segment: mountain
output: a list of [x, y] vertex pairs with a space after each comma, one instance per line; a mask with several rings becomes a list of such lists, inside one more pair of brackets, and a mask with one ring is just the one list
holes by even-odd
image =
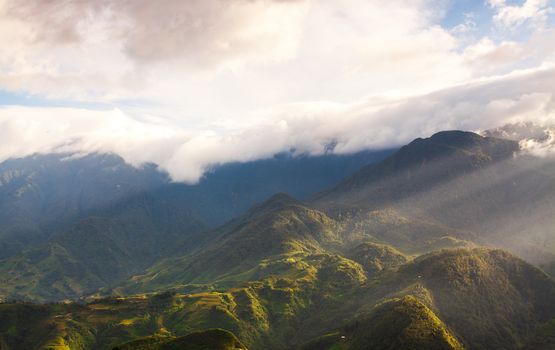
[[436, 134], [429, 138], [415, 140], [381, 162], [365, 167], [334, 187], [315, 196], [311, 202], [313, 206], [335, 217], [354, 217], [356, 224], [356, 219], [370, 212], [387, 209], [409, 219], [438, 224], [451, 229], [455, 238], [508, 249], [537, 264], [555, 260], [555, 235], [553, 231], [555, 214], [555, 161], [551, 158], [535, 157], [520, 149], [519, 142], [486, 137], [466, 132], [450, 131]]
[[437, 224], [406, 219], [395, 214], [373, 213], [365, 220], [357, 219], [357, 226], [353, 227], [310, 207], [282, 192], [255, 206], [238, 218], [214, 230], [205, 232], [197, 239], [198, 247], [181, 253], [178, 249], [173, 256], [161, 260], [146, 270], [144, 274], [135, 276], [121, 287], [115, 288], [120, 293], [149, 292], [177, 287], [186, 289], [190, 286], [211, 285], [232, 286], [243, 281], [259, 280], [276, 274], [300, 277], [310, 275], [310, 270], [319, 271], [324, 263], [341, 256], [340, 260], [355, 271], [363, 270], [370, 275], [399, 265], [407, 261], [405, 254], [414, 254], [444, 248], [469, 247], [474, 244], [451, 236], [457, 231]]
[[456, 331], [465, 344], [474, 349], [513, 348], [527, 341], [528, 337], [543, 324], [555, 317], [555, 305], [552, 301], [555, 294], [555, 282], [540, 270], [504, 251], [479, 248], [471, 250], [456, 250], [436, 252], [417, 258], [414, 262], [402, 268], [398, 274], [407, 280], [417, 281], [430, 292], [430, 305], [437, 310], [437, 315]]
[[196, 185], [174, 183], [152, 163], [135, 169], [116, 155], [95, 154], [83, 156], [69, 155], [37, 155], [25, 158], [8, 160], [0, 164], [0, 217], [0, 299], [10, 298], [38, 300], [56, 300], [80, 297], [104, 287], [109, 287], [141, 272], [162, 257], [171, 256], [173, 250], [188, 251], [204, 238], [200, 234], [207, 226], [212, 227], [254, 204], [259, 199], [281, 188], [305, 195], [317, 191], [341, 178], [362, 164], [383, 157], [388, 151], [378, 152], [362, 152], [346, 156], [326, 155], [315, 157], [294, 157], [283, 154], [268, 160], [220, 166], [210, 172]]
[[365, 242], [357, 245], [346, 253], [346, 257], [347, 257], [363, 266], [366, 272], [371, 274], [402, 265], [408, 261], [406, 256], [391, 246], [369, 242]]
[[[325, 310], [318, 310], [312, 317], [316, 319], [331, 318], [328, 325], [320, 324], [320, 335], [306, 345], [306, 349], [341, 349], [392, 348], [386, 346], [402, 341], [413, 345], [415, 349], [438, 348], [498, 349], [517, 349], [528, 342], [538, 332], [551, 323], [555, 313], [553, 298], [555, 291], [555, 282], [536, 268], [504, 251], [479, 248], [475, 249], [457, 249], [434, 252], [420, 257], [400, 267], [397, 271], [379, 275], [379, 280], [371, 280], [351, 295], [348, 302], [335, 309], [328, 305]], [[394, 348], [413, 348], [400, 346]]]
[[0, 162], [0, 259], [19, 253], [25, 248], [45, 242], [53, 234], [67, 228], [68, 224], [88, 216], [106, 206], [140, 193], [149, 192], [154, 196], [174, 205], [189, 208], [193, 216], [213, 228], [240, 214], [256, 203], [277, 192], [285, 191], [299, 197], [305, 197], [330, 186], [365, 164], [379, 160], [392, 152], [385, 150], [376, 152], [366, 151], [350, 155], [294, 156], [284, 153], [269, 159], [243, 163], [235, 163], [216, 166], [203, 177], [198, 184], [192, 185], [170, 182], [168, 176], [151, 163], [137, 168], [125, 163], [121, 157], [111, 154], [71, 155], [37, 155]]
[[0, 304], [0, 337], [5, 349], [67, 348], [74, 349], [111, 349], [122, 346], [170, 342], [192, 333], [218, 328], [231, 332], [250, 349], [290, 349], [302, 346], [306, 349], [345, 349], [390, 348], [391, 344], [418, 349], [517, 349], [529, 342], [541, 346], [548, 344], [551, 320], [555, 319], [555, 282], [539, 270], [506, 252], [481, 248], [440, 251], [423, 256], [396, 268], [381, 272], [368, 279], [353, 280], [352, 270], [340, 260], [328, 259], [312, 277], [297, 278], [286, 273], [277, 273], [270, 277], [226, 289], [201, 292], [178, 293], [174, 292], [101, 299], [85, 304]]
[[[336, 185], [301, 202], [286, 193], [277, 193], [223, 224], [203, 226], [201, 210], [186, 194], [187, 185], [169, 183], [164, 178], [159, 186], [139, 186], [94, 208], [88, 208], [58, 223], [37, 225], [41, 238], [0, 260], [0, 292], [7, 298], [43, 300], [81, 298], [79, 302], [37, 304], [18, 302], [0, 302], [0, 346], [1, 350], [56, 348], [77, 350], [98, 349], [230, 348], [269, 349], [369, 349], [407, 348], [422, 349], [540, 349], [552, 346], [555, 312], [555, 280], [544, 272], [551, 272], [555, 242], [552, 233], [555, 165], [548, 159], [535, 158], [521, 148], [518, 142], [452, 130], [414, 141], [378, 163], [366, 166]], [[517, 256], [491, 246], [503, 246], [543, 267], [543, 271]], [[241, 196], [237, 203], [246, 203], [254, 197]], [[229, 197], [223, 196], [220, 207], [230, 204]], [[214, 208], [215, 217], [224, 212]]]
[[303, 346], [301, 350], [322, 350], [343, 349], [354, 350], [371, 349], [376, 350], [399, 349], [430, 350], [464, 350], [463, 346], [441, 320], [428, 307], [412, 296], [406, 296], [402, 298], [387, 301], [375, 307], [371, 314], [363, 319], [358, 320], [344, 327], [340, 332], [332, 333], [311, 341]]
[[157, 171], [156, 166], [148, 165], [138, 169], [128, 165], [119, 156], [94, 154], [75, 158], [68, 155], [39, 155], [18, 159], [11, 159], [0, 163], [0, 259], [19, 252], [26, 247], [44, 242], [54, 233], [64, 228], [73, 220], [87, 215], [90, 211], [99, 209], [139, 192], [155, 188], [167, 182], [167, 176]]
[[13, 299], [53, 301], [70, 298], [74, 299], [124, 280], [150, 265], [173, 250], [176, 245], [185, 244], [192, 234], [203, 230], [204, 226], [190, 214], [187, 209], [173, 206], [159, 199], [146, 194], [139, 194], [100, 210], [93, 215], [80, 220], [65, 230], [53, 235], [43, 244], [23, 250], [23, 252], [1, 261], [0, 268], [0, 298], [5, 299]]
[[474, 133], [459, 131], [444, 131], [425, 139], [418, 138], [405, 146], [389, 157], [378, 163], [366, 166], [331, 189], [320, 194], [315, 197], [317, 203], [327, 207], [335, 207], [343, 205], [349, 205], [359, 207], [381, 208], [413, 196], [449, 181], [484, 168], [499, 161], [511, 158], [519, 149], [518, 143], [514, 141], [483, 137]]
[[474, 247], [473, 241], [479, 242], [480, 238], [471, 232], [454, 229], [428, 217], [412, 216], [392, 208], [366, 211], [362, 208], [353, 213], [353, 210], [334, 216], [338, 223], [342, 227], [343, 237], [352, 244], [356, 244], [370, 241], [375, 243], [389, 245], [408, 255], [417, 255], [444, 248]]
[[149, 269], [145, 275], [136, 277], [131, 284], [133, 290], [143, 290], [140, 286], [144, 284], [149, 291], [181, 284], [201, 284], [222, 282], [231, 283], [247, 280], [255, 280], [277, 272], [276, 268], [295, 271], [302, 268], [294, 265], [297, 261], [307, 256], [326, 252], [325, 247], [340, 245], [340, 238], [337, 234], [338, 227], [335, 221], [320, 212], [308, 208], [288, 195], [281, 193], [273, 196], [265, 202], [255, 206], [242, 216], [206, 235], [213, 237], [198, 248], [195, 252], [163, 261]]
[[243, 163], [233, 163], [216, 166], [205, 174], [197, 184], [189, 186], [176, 184], [161, 189], [165, 197], [178, 198], [185, 201], [193, 211], [194, 215], [200, 218], [212, 227], [216, 227], [240, 215], [254, 205], [279, 192], [287, 193], [296, 198], [304, 199], [335, 184], [365, 165], [379, 161], [391, 154], [395, 150], [379, 150], [377, 151], [364, 151], [352, 154], [339, 155], [333, 154], [326, 154], [319, 156], [295, 156], [290, 153], [284, 153], [278, 154], [271, 158]]

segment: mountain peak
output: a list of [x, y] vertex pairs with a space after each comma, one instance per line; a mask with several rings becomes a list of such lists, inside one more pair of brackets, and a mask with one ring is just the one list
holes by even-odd
[[479, 142], [486, 138], [475, 133], [466, 131], [456, 130], [451, 130], [447, 131], [442, 131], [434, 134], [428, 139], [435, 142], [443, 143], [454, 146], [458, 146], [460, 147], [465, 145], [472, 144]]
[[358, 200], [376, 205], [407, 198], [419, 192], [425, 192], [438, 185], [478, 170], [484, 169], [497, 162], [509, 159], [519, 150], [519, 143], [514, 141], [481, 136], [475, 133], [456, 130], [439, 132], [428, 138], [419, 138], [402, 147], [395, 153], [377, 164], [371, 164], [363, 168], [331, 190], [322, 194], [317, 200], [321, 203], [328, 202], [333, 206], [339, 197]]
[[423, 160], [428, 160], [448, 156], [458, 151], [463, 151], [485, 155], [493, 160], [510, 157], [515, 152], [519, 149], [517, 142], [489, 137], [484, 137], [472, 132], [456, 130], [439, 132], [426, 139], [419, 138], [404, 146], [395, 154], [389, 158], [402, 160], [402, 164], [420, 163]]
[[304, 206], [300, 202], [286, 193], [282, 192], [278, 192], [270, 197], [265, 201], [255, 206], [251, 210], [251, 212], [266, 212], [293, 206]]

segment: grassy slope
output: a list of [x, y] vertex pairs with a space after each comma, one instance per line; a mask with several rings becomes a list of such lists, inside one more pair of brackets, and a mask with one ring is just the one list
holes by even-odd
[[[322, 270], [301, 281], [285, 278], [273, 278], [220, 292], [209, 292], [190, 294], [165, 293], [152, 296], [142, 296], [100, 300], [81, 307], [71, 305], [57, 305], [56, 308], [45, 306], [18, 304], [13, 305], [7, 304], [1, 307], [19, 308], [17, 312], [24, 320], [26, 313], [20, 311], [26, 307], [33, 309], [46, 308], [45, 322], [59, 325], [47, 334], [41, 334], [38, 327], [32, 327], [33, 337], [44, 340], [42, 344], [59, 343], [60, 349], [71, 346], [72, 349], [108, 349], [121, 343], [154, 334], [165, 336], [177, 336], [216, 327], [232, 331], [247, 343], [259, 348], [266, 348], [267, 344], [273, 344], [277, 347], [287, 341], [282, 336], [283, 332], [289, 332], [290, 322], [311, 304], [313, 294], [317, 291], [335, 298], [351, 288], [358, 288], [365, 280], [364, 274], [356, 264], [351, 268], [351, 262], [341, 258], [321, 257], [314, 264], [322, 264]], [[6, 336], [10, 344], [16, 344], [18, 339], [25, 336], [26, 332], [19, 324], [13, 324], [13, 315], [5, 314], [6, 318], [0, 324], [0, 332]], [[35, 344], [18, 348], [23, 350], [36, 348]], [[81, 336], [90, 332], [95, 335], [92, 339]], [[63, 339], [75, 339], [72, 344]], [[5, 333], [4, 329], [13, 330]]]
[[394, 299], [383, 303], [376, 306], [369, 316], [357, 320], [346, 326], [338, 332], [332, 333], [314, 340], [303, 346], [301, 350], [331, 350], [335, 349], [356, 350], [372, 349], [377, 350], [400, 349], [427, 350], [462, 350], [463, 346], [441, 320], [426, 306], [416, 298], [412, 296], [406, 296], [400, 299]]
[[114, 347], [113, 350], [247, 350], [247, 348], [237, 339], [233, 333], [219, 329], [213, 329], [200, 332], [194, 332], [182, 337], [162, 337], [158, 336], [149, 337], [134, 341]]
[[420, 283], [431, 293], [431, 301], [441, 318], [457, 331], [461, 338], [474, 349], [511, 348], [522, 345], [531, 333], [555, 314], [555, 282], [538, 269], [504, 251], [498, 250], [475, 249], [437, 252], [419, 258], [399, 271], [399, 278]]
[[394, 248], [388, 245], [379, 244], [371, 242], [362, 242], [351, 249], [345, 254], [348, 258], [359, 263], [363, 266], [367, 273], [372, 274], [383, 270], [402, 265], [408, 261], [407, 257]]
[[[390, 210], [370, 213], [352, 218], [342, 218], [335, 220], [323, 213], [309, 208], [284, 194], [279, 194], [253, 208], [243, 216], [204, 236], [205, 243], [195, 252], [163, 260], [116, 290], [119, 294], [140, 293], [179, 287], [184, 291], [202, 285], [216, 285], [228, 287], [241, 282], [261, 279], [276, 274], [299, 278], [305, 271], [310, 270], [310, 257], [319, 254], [341, 254], [352, 259], [360, 253], [348, 250], [361, 244], [372, 244], [376, 247], [390, 245], [408, 254], [417, 254], [443, 248], [453, 248], [474, 246], [468, 241], [455, 238], [451, 235], [464, 236], [464, 234], [436, 223], [403, 217], [399, 213]], [[405, 260], [394, 249], [381, 252], [387, 255], [399, 255], [391, 258], [396, 261], [379, 263], [397, 265]], [[375, 259], [381, 260], [385, 258], [377, 250], [371, 253], [376, 255]], [[383, 267], [374, 266], [378, 271]]]
[[416, 218], [405, 215], [398, 211], [391, 209], [366, 211], [358, 210], [353, 213], [343, 213], [339, 219], [343, 229], [344, 235], [349, 242], [363, 242], [368, 240], [393, 246], [406, 254], [417, 255], [445, 248], [459, 248], [476, 246], [471, 242], [480, 240], [472, 233], [451, 228], [432, 220], [423, 218]]
[[[503, 251], [482, 249], [471, 250], [450, 250], [429, 254], [403, 266], [399, 270], [382, 273], [368, 280], [364, 287], [353, 291], [344, 304], [338, 305], [328, 305], [323, 309], [315, 309], [311, 319], [318, 320], [330, 320], [327, 324], [320, 323], [316, 328], [326, 329], [331, 333], [337, 332], [337, 325], [349, 324], [349, 319], [362, 318], [373, 311], [373, 306], [380, 301], [412, 295], [427, 306], [456, 333], [457, 337], [470, 349], [491, 349], [495, 348], [516, 349], [526, 343], [531, 335], [544, 323], [554, 316], [555, 282], [538, 269]], [[302, 332], [316, 337], [310, 325], [304, 323]]]
[[[165, 293], [156, 295], [105, 299], [86, 305], [59, 305], [53, 306], [1, 305], [5, 308], [24, 307], [39, 310], [46, 308], [45, 316], [32, 319], [56, 325], [50, 333], [41, 333], [46, 329], [29, 324], [30, 328], [24, 328], [26, 312], [21, 312], [21, 322], [14, 325], [14, 316], [6, 316], [0, 324], [3, 341], [13, 344], [27, 332], [32, 332], [28, 339], [46, 339], [43, 343], [56, 344], [61, 349], [69, 346], [73, 349], [109, 349], [120, 344], [149, 336], [176, 337], [213, 328], [221, 328], [232, 332], [251, 349], [290, 349], [324, 333], [351, 332], [350, 344], [378, 344], [396, 335], [383, 331], [393, 324], [408, 337], [402, 341], [424, 344], [432, 339], [442, 346], [458, 347], [455, 338], [471, 349], [514, 349], [526, 343], [542, 324], [555, 317], [554, 294], [555, 283], [540, 271], [509, 254], [497, 250], [475, 249], [442, 251], [428, 255], [395, 269], [380, 271], [368, 279], [358, 264], [336, 255], [317, 254], [304, 262], [312, 264], [303, 277], [272, 277], [224, 290], [189, 294]], [[376, 328], [360, 326], [367, 320]], [[22, 350], [35, 348], [21, 346]], [[394, 302], [382, 304], [393, 298]]]
[[202, 284], [219, 284], [229, 286], [243, 281], [256, 280], [275, 274], [302, 274], [307, 267], [305, 258], [314, 254], [322, 254], [326, 252], [325, 247], [340, 245], [340, 238], [337, 234], [337, 223], [322, 213], [305, 207], [295, 200], [283, 194], [278, 194], [251, 210], [244, 216], [209, 234], [215, 236], [195, 253], [163, 261], [149, 269], [145, 275], [138, 276], [124, 286], [121, 290], [128, 293], [159, 290], [179, 285]]

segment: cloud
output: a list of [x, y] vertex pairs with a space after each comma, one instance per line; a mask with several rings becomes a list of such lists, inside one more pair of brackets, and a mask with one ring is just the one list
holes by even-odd
[[[469, 44], [462, 34], [439, 26], [437, 2], [397, 0], [346, 0], [339, 2], [328, 0], [165, 0], [161, 2], [142, 0], [88, 0], [68, 2], [64, 0], [34, 1], [0, 0], [0, 40], [11, 43], [0, 47], [0, 88], [52, 98], [117, 104], [122, 99], [146, 100], [166, 107], [166, 113], [181, 118], [226, 118], [244, 115], [255, 109], [278, 104], [312, 100], [345, 101], [376, 94], [391, 93], [406, 95], [431, 91], [458, 84], [482, 75], [505, 74], [513, 68], [530, 67], [530, 56], [536, 62], [553, 55], [554, 49], [549, 32], [532, 44], [525, 38], [520, 42], [483, 37]], [[498, 2], [496, 9], [509, 5]]]
[[493, 20], [499, 25], [510, 28], [513, 28], [521, 25], [525, 23], [529, 23], [533, 26], [540, 27], [544, 26], [549, 14], [553, 12], [554, 8], [550, 6], [551, 0], [525, 0], [521, 6], [507, 4], [506, 0], [489, 0], [490, 6], [497, 10]]
[[0, 39], [11, 44], [0, 47], [0, 86], [6, 89], [34, 93], [53, 98], [66, 98], [82, 100], [115, 100], [125, 98], [152, 98], [147, 91], [152, 79], [172, 81], [178, 76], [188, 79], [195, 76], [202, 78], [212, 75], [223, 69], [234, 70], [249, 64], [261, 64], [286, 60], [295, 55], [303, 17], [306, 11], [307, 0], [166, 0], [162, 2], [143, 0], [98, 0], [71, 1], [59, 0], [28, 2], [13, 0], [0, 0]]
[[24, 2], [12, 0], [3, 0], [1, 9], [4, 18], [22, 29], [19, 35], [24, 44], [37, 46], [46, 45], [56, 46], [90, 44], [101, 41], [114, 42], [113, 51], [120, 51], [133, 61], [150, 63], [177, 60], [182, 60], [195, 67], [208, 67], [233, 65], [252, 60], [280, 60], [289, 58], [295, 51], [302, 18], [305, 13], [307, 0], [166, 0], [159, 2], [144, 0], [89, 0], [70, 2], [63, 0]]
[[507, 123], [520, 121], [555, 122], [555, 66], [550, 66], [516, 73], [441, 90], [428, 94], [399, 99], [385, 98], [373, 98], [346, 104], [308, 103], [287, 105], [264, 111], [266, 118], [230, 128], [192, 130], [164, 120], [137, 119], [119, 110], [99, 111], [59, 108], [41, 108], [7, 107], [0, 109], [0, 160], [36, 153], [66, 152], [115, 152], [132, 164], [137, 165], [147, 162], [154, 162], [169, 173], [175, 181], [196, 182], [210, 167], [227, 162], [243, 162], [268, 157], [285, 150], [290, 150], [295, 154], [322, 154], [329, 151], [329, 144], [335, 144], [333, 152], [339, 154], [368, 149], [398, 146], [418, 137], [430, 135], [435, 132], [448, 129], [483, 130]]
[[[0, 46], [0, 89], [68, 101], [74, 106], [90, 100], [111, 110], [88, 110], [84, 108], [6, 107], [0, 109], [0, 160], [42, 152], [116, 152], [135, 165], [153, 161], [178, 181], [196, 182], [208, 168], [222, 163], [254, 160], [292, 149], [294, 153], [322, 154], [333, 144], [335, 153], [346, 153], [364, 149], [396, 146], [443, 129], [481, 130], [509, 121], [552, 118], [555, 50], [554, 29], [541, 25], [521, 36], [504, 38], [481, 30], [472, 17], [465, 17], [465, 27], [449, 30], [440, 25], [442, 1], [376, 0], [166, 0], [158, 2], [143, 0], [22, 1], [0, 0], [0, 41], [11, 44]], [[528, 0], [522, 7], [491, 0], [498, 24], [540, 23], [543, 14], [551, 11], [546, 2]], [[467, 37], [469, 27], [477, 38]], [[132, 108], [126, 100], [138, 101]]]
[[520, 145], [522, 150], [527, 153], [537, 157], [555, 157], [555, 127], [552, 125], [546, 129], [544, 137], [540, 138], [531, 138], [525, 139], [520, 141]]

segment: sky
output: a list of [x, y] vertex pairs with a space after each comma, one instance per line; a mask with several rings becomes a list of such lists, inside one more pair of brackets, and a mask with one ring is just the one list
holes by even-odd
[[156, 163], [176, 181], [196, 183], [209, 168], [228, 162], [243, 162], [269, 157], [280, 152], [316, 155], [331, 151], [338, 154], [397, 146], [448, 128], [480, 131], [519, 121], [555, 122], [555, 0], [93, 0], [48, 0], [42, 1], [0, 0], [0, 111], [0, 160], [40, 153], [67, 153], [114, 152], [131, 164]]

